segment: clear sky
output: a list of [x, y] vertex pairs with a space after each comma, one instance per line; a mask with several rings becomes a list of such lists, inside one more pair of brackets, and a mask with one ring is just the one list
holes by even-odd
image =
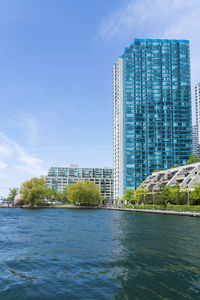
[[45, 174], [50, 166], [67, 166], [72, 163], [76, 163], [83, 167], [97, 167], [112, 166], [112, 66], [115, 61], [123, 52], [125, 47], [130, 45], [134, 38], [180, 38], [189, 39], [191, 44], [192, 91], [195, 84], [200, 81], [200, 40], [199, 36], [200, 24], [200, 1], [196, 0], [187, 1], [183, 0], [0, 0], [0, 96], [1, 106], [0, 129], [0, 195], [7, 196], [8, 188], [19, 187], [22, 182], [34, 176]]

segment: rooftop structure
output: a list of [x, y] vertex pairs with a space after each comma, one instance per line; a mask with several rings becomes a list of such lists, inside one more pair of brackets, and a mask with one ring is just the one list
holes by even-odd
[[156, 192], [160, 191], [166, 186], [175, 186], [177, 182], [180, 186], [180, 189], [186, 189], [190, 191], [194, 188], [195, 184], [200, 183], [200, 162], [192, 164], [191, 164], [160, 171], [155, 171], [145, 179], [141, 185], [142, 186], [152, 192]]

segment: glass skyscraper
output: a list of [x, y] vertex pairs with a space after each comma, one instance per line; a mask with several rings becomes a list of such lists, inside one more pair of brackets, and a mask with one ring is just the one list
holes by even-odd
[[124, 54], [117, 60], [113, 67], [113, 148], [114, 170], [114, 198], [121, 198], [127, 189], [135, 189], [142, 183], [145, 178], [155, 170], [167, 169], [175, 165], [184, 165], [192, 152], [191, 94], [190, 71], [190, 60], [189, 41], [185, 40], [138, 39], [135, 39], [129, 48], [125, 48]]

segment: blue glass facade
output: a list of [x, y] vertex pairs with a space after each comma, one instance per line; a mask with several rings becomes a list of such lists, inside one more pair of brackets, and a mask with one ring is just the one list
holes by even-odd
[[[190, 56], [189, 41], [185, 40], [135, 39], [133, 44], [128, 48], [126, 48], [124, 53], [120, 59], [124, 62], [121, 70], [117, 70], [117, 62], [114, 66], [114, 83], [116, 84], [117, 77], [119, 72], [123, 72], [123, 93], [122, 98], [123, 130], [121, 131], [123, 136], [123, 159], [123, 163], [120, 172], [123, 172], [123, 183], [117, 184], [115, 176], [116, 156], [114, 159], [114, 184], [115, 188], [122, 186], [123, 192], [127, 189], [134, 189], [138, 187], [148, 175], [157, 169], [167, 169], [175, 165], [184, 165], [192, 152], [192, 133], [191, 110]], [[114, 85], [114, 106], [117, 102], [116, 89]], [[117, 111], [114, 108], [114, 126], [116, 126]]]

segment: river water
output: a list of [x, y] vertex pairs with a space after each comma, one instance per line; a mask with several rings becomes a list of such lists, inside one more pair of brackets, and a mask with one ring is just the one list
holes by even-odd
[[186, 217], [104, 210], [68, 209], [5, 209], [0, 209], [0, 299], [39, 299], [43, 300], [48, 299], [126, 299], [200, 299], [200, 218]]

